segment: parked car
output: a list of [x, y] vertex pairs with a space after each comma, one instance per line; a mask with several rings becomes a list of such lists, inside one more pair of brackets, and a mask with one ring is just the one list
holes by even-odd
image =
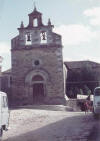
[[93, 112], [95, 116], [99, 116], [100, 114], [100, 87], [96, 87], [94, 90], [94, 94], [93, 105]]
[[0, 141], [1, 141], [3, 133], [3, 130], [7, 131], [8, 130], [9, 122], [9, 116], [10, 116], [9, 112], [8, 103], [7, 94], [3, 92], [0, 91]]

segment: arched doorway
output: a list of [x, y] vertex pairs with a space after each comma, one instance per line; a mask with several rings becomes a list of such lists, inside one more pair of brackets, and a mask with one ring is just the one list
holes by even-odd
[[38, 75], [36, 75], [32, 78], [33, 90], [33, 102], [34, 104], [38, 104], [43, 103], [43, 101], [45, 94], [45, 85], [44, 87], [45, 83], [44, 85], [44, 80], [42, 76]]

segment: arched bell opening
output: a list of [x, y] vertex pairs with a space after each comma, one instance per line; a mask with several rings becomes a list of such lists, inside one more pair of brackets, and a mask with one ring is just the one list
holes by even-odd
[[27, 45], [31, 45], [32, 43], [32, 39], [30, 38], [32, 38], [30, 33], [27, 33], [25, 36], [25, 44]]
[[46, 44], [47, 42], [47, 34], [44, 30], [43, 32], [41, 32], [40, 36], [41, 40], [41, 44]]
[[33, 27], [37, 27], [38, 25], [38, 19], [36, 17], [33, 21]]

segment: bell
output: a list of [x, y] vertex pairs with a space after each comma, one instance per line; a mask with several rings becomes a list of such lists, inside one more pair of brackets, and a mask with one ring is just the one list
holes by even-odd
[[45, 32], [43, 33], [42, 34], [43, 40], [46, 40]]
[[27, 35], [27, 41], [31, 41], [30, 36], [31, 35]]

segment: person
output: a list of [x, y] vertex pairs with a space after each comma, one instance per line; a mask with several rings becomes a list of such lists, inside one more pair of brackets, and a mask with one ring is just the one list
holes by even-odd
[[90, 101], [90, 95], [85, 99], [88, 100]]
[[88, 100], [84, 101], [84, 110], [86, 115], [86, 112], [88, 112], [88, 106], [89, 108], [88, 104]]
[[91, 101], [86, 99], [85, 103], [84, 101], [85, 113], [89, 111], [92, 111], [93, 110], [92, 106]]

